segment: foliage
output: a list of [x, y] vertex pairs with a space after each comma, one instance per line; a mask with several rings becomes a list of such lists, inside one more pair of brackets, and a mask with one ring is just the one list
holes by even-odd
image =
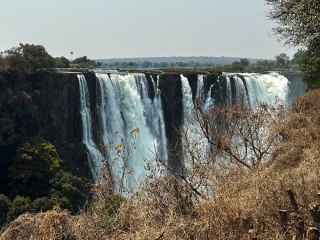
[[291, 60], [291, 64], [300, 64], [304, 57], [305, 57], [306, 53], [306, 51], [302, 50], [298, 50], [293, 56]]
[[6, 196], [2, 194], [0, 194], [0, 226], [5, 223], [7, 216], [7, 214], [9, 210], [11, 203], [10, 199]]
[[29, 73], [34, 72], [39, 69], [46, 68], [54, 68], [55, 64], [54, 58], [50, 55], [49, 55], [44, 47], [40, 45], [28, 44], [24, 44], [20, 43], [19, 46], [5, 51], [6, 55], [4, 59], [8, 67], [20, 71]]
[[22, 145], [17, 151], [15, 159], [11, 165], [9, 169], [10, 178], [14, 180], [19, 182], [26, 183], [33, 179], [41, 180], [48, 179], [61, 165], [62, 161], [56, 149], [53, 144], [40, 137], [37, 137], [32, 139], [28, 142]]
[[32, 207], [35, 213], [40, 212], [51, 210], [54, 205], [54, 202], [50, 199], [46, 197], [36, 198], [32, 203]]
[[55, 67], [60, 68], [69, 68], [70, 66], [70, 61], [66, 58], [62, 56], [63, 57], [59, 57], [55, 58]]
[[20, 215], [27, 212], [31, 212], [33, 211], [30, 198], [17, 195], [14, 200], [13, 200], [7, 215], [7, 220], [10, 221], [14, 220], [16, 218]]
[[289, 58], [290, 60], [289, 56], [288, 56], [284, 53], [282, 53], [280, 54], [275, 57], [276, 59], [276, 64], [277, 66], [282, 68], [287, 67], [288, 67], [289, 63], [290, 63]]
[[84, 181], [82, 178], [75, 176], [68, 172], [62, 171], [64, 170], [59, 170], [56, 174], [52, 179], [50, 179], [51, 192], [50, 194], [52, 199], [56, 198], [61, 200], [61, 196], [65, 198], [69, 202], [70, 206], [68, 209], [74, 212], [75, 212], [80, 208], [82, 207], [89, 190]]
[[87, 56], [83, 56], [83, 57], [76, 58], [76, 59], [72, 61], [72, 66], [83, 67], [96, 67], [101, 66], [101, 63], [95, 61], [87, 58]]
[[273, 20], [277, 22], [278, 26], [274, 28], [275, 33], [283, 40], [288, 44], [299, 45], [307, 45], [312, 40], [320, 35], [320, 2], [317, 0], [307, 0], [309, 1], [301, 0], [266, 0], [267, 4], [271, 6], [271, 9], [269, 13], [269, 17]]
[[303, 78], [307, 85], [309, 89], [319, 88], [320, 86], [320, 37], [313, 40], [312, 40], [308, 47], [308, 49], [305, 53], [303, 58], [300, 61], [300, 67], [303, 72]]

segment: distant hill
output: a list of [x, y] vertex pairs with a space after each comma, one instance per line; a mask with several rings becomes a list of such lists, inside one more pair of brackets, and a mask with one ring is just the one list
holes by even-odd
[[[219, 65], [230, 64], [236, 61], [238, 61], [241, 59], [238, 57], [223, 57], [225, 56], [217, 57], [208, 57], [204, 56], [196, 57], [193, 56], [187, 57], [173, 56], [175, 57], [148, 57], [126, 58], [121, 58], [101, 59], [97, 59], [98, 62], [100, 62], [105, 65], [120, 62], [145, 62], [158, 63], [163, 62], [168, 63], [181, 62], [185, 63], [196, 62], [202, 64]], [[249, 58], [250, 63], [255, 63], [260, 60], [266, 60], [264, 59], [251, 59]]]

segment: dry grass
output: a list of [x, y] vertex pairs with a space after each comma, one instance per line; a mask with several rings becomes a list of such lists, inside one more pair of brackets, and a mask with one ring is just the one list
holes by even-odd
[[[221, 178], [211, 197], [197, 201], [192, 191], [186, 186], [169, 177], [154, 181], [150, 181], [142, 190], [123, 202], [114, 216], [106, 217], [104, 212], [98, 210], [73, 216], [59, 209], [35, 215], [23, 215], [6, 227], [2, 233], [0, 239], [89, 239], [251, 239], [292, 239], [297, 233], [299, 221], [304, 221], [304, 232], [311, 227], [319, 228], [319, 222], [310, 215], [310, 207], [320, 203], [317, 194], [320, 190], [320, 99], [320, 91], [313, 91], [295, 102], [287, 121], [275, 129], [284, 138], [276, 147], [269, 162], [251, 170], [245, 170], [233, 166], [226, 175]], [[295, 210], [288, 196], [288, 189], [294, 191], [299, 210]], [[281, 224], [279, 210], [286, 210], [288, 219], [285, 225]]]

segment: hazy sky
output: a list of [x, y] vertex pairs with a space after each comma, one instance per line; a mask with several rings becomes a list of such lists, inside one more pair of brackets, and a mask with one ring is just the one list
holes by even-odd
[[282, 52], [287, 52], [290, 56], [294, 52], [276, 41], [275, 37], [271, 36], [271, 29], [274, 23], [266, 19], [267, 6], [263, 0], [0, 0], [0, 50], [6, 50], [21, 43], [29, 43], [40, 44], [46, 47], [49, 53], [55, 56], [70, 56], [70, 51], [74, 51], [74, 57], [85, 56], [92, 58], [134, 57], [161, 56], [228, 56], [262, 58], [271, 58]]

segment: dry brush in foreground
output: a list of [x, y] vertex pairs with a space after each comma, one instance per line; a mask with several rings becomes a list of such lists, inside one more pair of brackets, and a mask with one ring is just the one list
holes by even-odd
[[94, 207], [90, 211], [73, 216], [66, 212], [56, 208], [51, 211], [34, 215], [22, 215], [2, 231], [0, 239], [4, 240], [15, 239], [68, 239], [72, 240], [85, 239], [268, 239], [319, 239], [320, 209], [320, 104], [319, 97], [320, 91], [313, 91], [294, 102], [287, 120], [277, 125], [274, 131], [278, 132], [282, 139], [273, 149], [270, 160], [249, 170], [234, 164], [215, 183], [214, 194], [202, 199], [195, 197], [194, 191], [181, 181], [168, 177], [164, 177], [159, 180], [151, 180], [136, 194], [119, 203], [115, 209], [106, 206], [113, 206], [109, 198], [106, 205], [102, 202]]

